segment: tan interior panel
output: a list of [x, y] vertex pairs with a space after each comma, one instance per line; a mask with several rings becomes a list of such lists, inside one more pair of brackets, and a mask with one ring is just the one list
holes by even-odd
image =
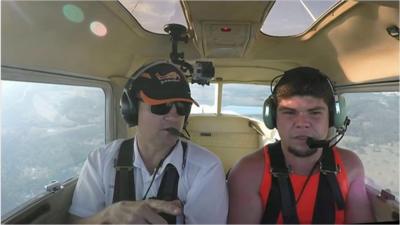
[[250, 120], [242, 117], [226, 115], [216, 116], [196, 116], [196, 115], [189, 118], [188, 130], [191, 136], [192, 141], [208, 149], [216, 154], [220, 158], [223, 163], [225, 171], [226, 172], [240, 159], [245, 155], [255, 151], [263, 144], [257, 131], [249, 125]]

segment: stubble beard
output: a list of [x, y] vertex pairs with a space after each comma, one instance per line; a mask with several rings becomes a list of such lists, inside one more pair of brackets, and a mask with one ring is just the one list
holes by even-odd
[[317, 152], [318, 149], [316, 148], [309, 148], [305, 151], [301, 151], [296, 149], [289, 146], [288, 148], [288, 152], [292, 154], [297, 157], [304, 158], [309, 157], [313, 155]]

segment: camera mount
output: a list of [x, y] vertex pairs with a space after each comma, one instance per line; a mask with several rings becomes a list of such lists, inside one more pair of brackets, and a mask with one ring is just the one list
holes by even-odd
[[182, 52], [178, 52], [178, 42], [180, 41], [184, 41], [182, 42], [187, 43], [189, 38], [188, 36], [186, 27], [180, 24], [168, 24], [164, 26], [164, 31], [168, 33], [171, 37], [172, 45], [172, 51], [170, 54], [170, 58], [172, 62], [176, 64], [181, 66], [181, 68], [185, 73], [188, 69], [191, 75], [193, 72], [193, 66], [188, 63], [184, 60], [184, 53]]
[[188, 70], [192, 78], [190, 83], [197, 83], [201, 85], [209, 85], [210, 81], [214, 76], [215, 70], [212, 62], [208, 61], [197, 61], [192, 65], [184, 60], [184, 52], [178, 52], [178, 45], [179, 41], [186, 43], [188, 42], [189, 38], [186, 27], [182, 25], [178, 24], [168, 24], [164, 26], [164, 31], [171, 36], [172, 46], [172, 51], [170, 55], [171, 62], [175, 64], [180, 65], [181, 70], [186, 73]]

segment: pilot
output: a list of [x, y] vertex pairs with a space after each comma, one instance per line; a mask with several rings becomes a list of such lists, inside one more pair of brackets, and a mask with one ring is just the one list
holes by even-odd
[[187, 121], [193, 103], [199, 105], [191, 97], [189, 85], [184, 75], [175, 65], [162, 61], [158, 61], [142, 67], [135, 72], [126, 84], [120, 102], [122, 115], [129, 126], [137, 126], [137, 131], [134, 138], [125, 140], [116, 140], [90, 153], [82, 168], [74, 193], [71, 206], [69, 210], [72, 223], [89, 223], [93, 224], [110, 223], [149, 223], [153, 224], [166, 223], [210, 223], [219, 224], [226, 223], [228, 208], [228, 196], [222, 163], [216, 155], [201, 147], [179, 137], [184, 136], [181, 132]]
[[264, 122], [269, 129], [277, 128], [280, 140], [242, 158], [232, 170], [228, 179], [229, 201], [228, 223], [240, 223], [244, 224], [257, 223], [303, 223], [307, 224], [316, 223], [361, 223], [374, 221], [364, 182], [364, 171], [362, 163], [357, 155], [351, 151], [336, 147], [337, 140], [328, 137], [330, 128], [336, 128], [339, 136], [343, 136], [349, 122], [348, 118], [344, 114], [344, 98], [335, 94], [333, 85], [329, 79], [317, 69], [306, 67], [299, 67], [287, 71], [282, 75], [272, 91], [272, 95], [264, 103]]

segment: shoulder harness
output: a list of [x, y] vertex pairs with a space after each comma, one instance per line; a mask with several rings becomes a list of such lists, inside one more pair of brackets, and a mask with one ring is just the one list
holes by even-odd
[[[271, 188], [265, 210], [261, 222], [269, 224], [276, 223], [279, 215], [279, 212], [282, 211], [283, 221], [286, 224], [298, 224], [299, 220], [296, 209], [296, 202], [291, 182], [289, 176], [289, 170], [286, 165], [283, 153], [281, 147], [281, 142], [279, 141], [268, 145], [268, 153], [270, 158], [272, 179]], [[325, 223], [335, 223], [335, 203], [339, 210], [343, 210], [345, 206], [343, 197], [336, 178], [336, 174], [339, 172], [339, 168], [335, 164], [335, 160], [332, 148], [323, 148], [322, 156], [320, 160], [320, 177], [313, 217], [312, 222], [320, 224]]]
[[[113, 203], [126, 200], [131, 201], [135, 201], [136, 199], [135, 195], [134, 172], [133, 168], [134, 144], [134, 138], [123, 141], [121, 145], [118, 154], [118, 158], [115, 159], [114, 163], [114, 167], [116, 171], [113, 198]], [[165, 169], [157, 195], [156, 199], [170, 201], [178, 199], [177, 195], [178, 191], [179, 175], [176, 168], [172, 164], [168, 164]], [[181, 141], [182, 146], [183, 150], [183, 155], [182, 168], [183, 170], [186, 164], [187, 150], [187, 142]], [[170, 224], [176, 224], [176, 216], [161, 213], [160, 215]]]

